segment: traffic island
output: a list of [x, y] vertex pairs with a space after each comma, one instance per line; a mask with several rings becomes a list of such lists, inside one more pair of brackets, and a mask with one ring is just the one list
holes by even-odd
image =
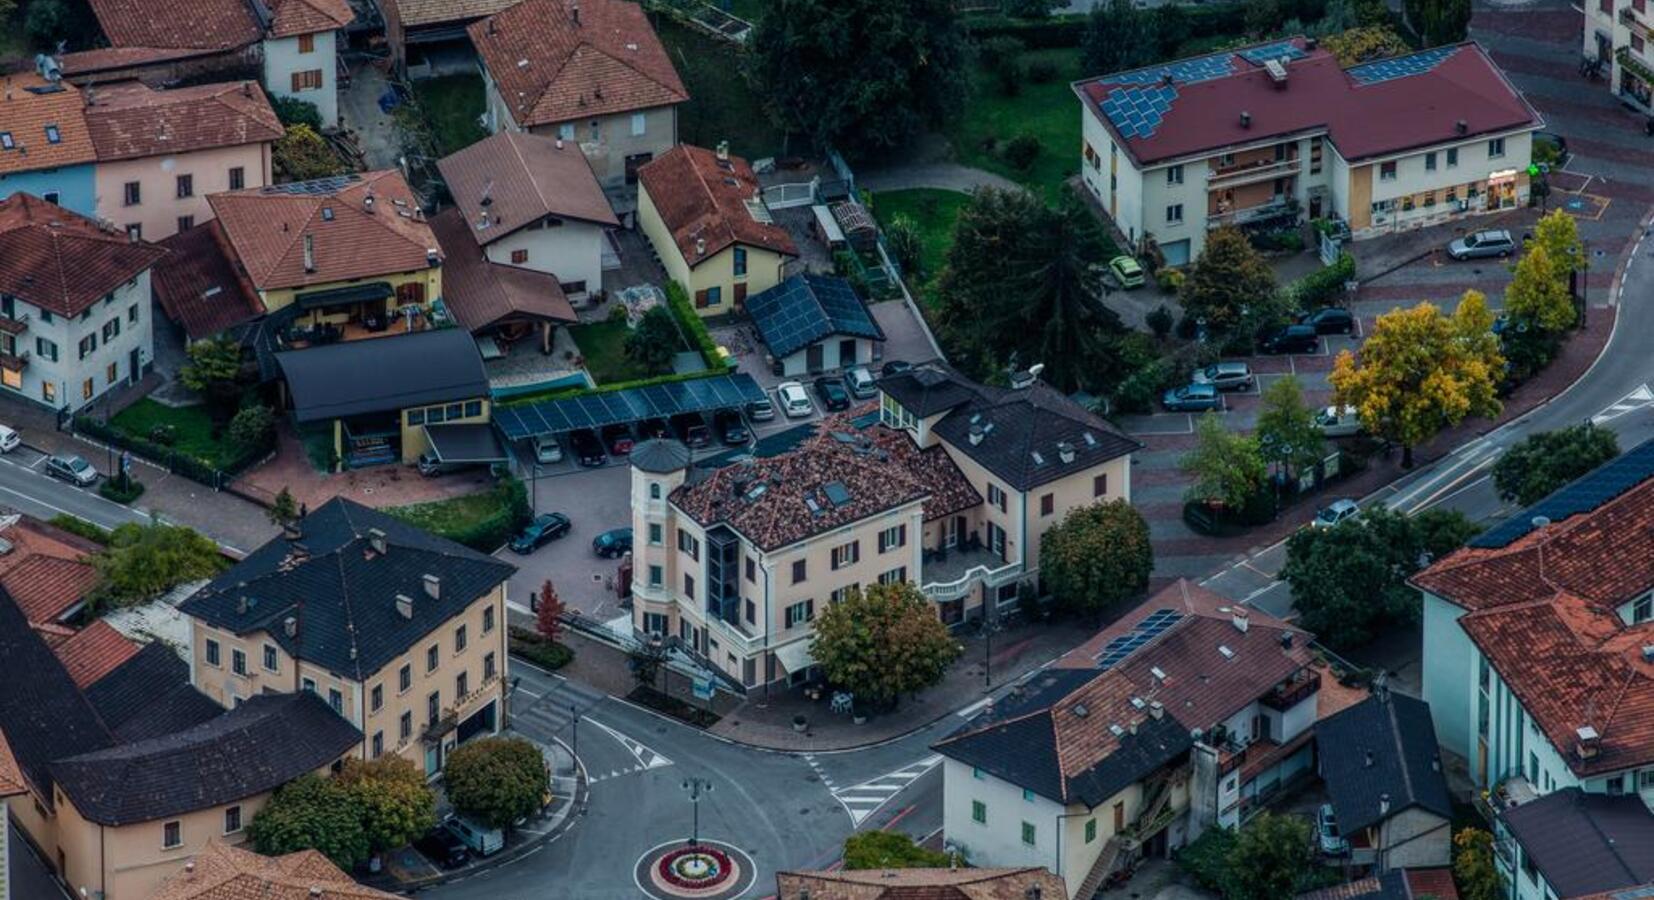
[[677, 900], [682, 897], [697, 900], [732, 900], [751, 888], [756, 878], [756, 867], [750, 856], [733, 845], [717, 841], [700, 840], [693, 842], [675, 841], [655, 847], [639, 858], [634, 871], [635, 882], [645, 896], [659, 900]]

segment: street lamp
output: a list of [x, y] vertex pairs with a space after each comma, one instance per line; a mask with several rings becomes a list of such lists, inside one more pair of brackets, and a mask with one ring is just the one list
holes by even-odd
[[570, 706], [572, 734], [571, 735], [571, 755], [577, 758], [578, 752], [578, 723], [580, 719], [580, 712], [577, 706], [571, 703]]
[[707, 779], [692, 776], [684, 780], [681, 785], [682, 789], [688, 794], [692, 804], [693, 814], [693, 828], [689, 846], [693, 847], [698, 846], [698, 814], [699, 802], [703, 796], [712, 792], [713, 784]]
[[991, 688], [991, 643], [992, 635], [1001, 628], [997, 618], [990, 618], [985, 603], [983, 620], [984, 650], [984, 689]]

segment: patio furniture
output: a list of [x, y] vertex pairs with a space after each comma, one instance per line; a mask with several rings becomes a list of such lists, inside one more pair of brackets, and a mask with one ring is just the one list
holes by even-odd
[[842, 714], [850, 712], [853, 706], [853, 694], [849, 692], [844, 692], [840, 691], [833, 694], [831, 701], [831, 711], [838, 714]]

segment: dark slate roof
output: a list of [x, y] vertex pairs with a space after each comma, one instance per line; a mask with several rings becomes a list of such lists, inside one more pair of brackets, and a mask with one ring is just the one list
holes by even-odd
[[1381, 796], [1388, 794], [1390, 817], [1415, 806], [1449, 819], [1452, 815], [1451, 801], [1439, 763], [1438, 747], [1427, 702], [1390, 691], [1381, 692], [1316, 724], [1322, 773], [1342, 830], [1353, 834], [1388, 818], [1380, 814]]
[[51, 797], [50, 763], [75, 753], [104, 749], [114, 742], [112, 735], [55, 655], [28, 622], [9, 595], [0, 589], [0, 692], [0, 732], [27, 780], [45, 801]]
[[940, 364], [931, 363], [881, 379], [877, 385], [886, 394], [921, 419], [947, 411], [934, 427], [937, 435], [1021, 492], [1088, 469], [1140, 449], [1142, 445], [1103, 419], [1038, 380], [1019, 390], [976, 384]]
[[206, 722], [184, 731], [57, 761], [50, 770], [81, 816], [100, 824], [114, 826], [147, 821], [237, 801], [274, 789], [301, 775], [328, 765], [361, 742], [361, 733], [312, 691], [256, 696]]
[[1567, 788], [1504, 811], [1501, 815], [1506, 826], [1530, 857], [1558, 897], [1577, 897], [1654, 883], [1654, 815], [1635, 793], [1616, 796], [1583, 793], [1577, 788]]
[[[383, 667], [512, 575], [515, 567], [351, 501], [336, 497], [301, 520], [299, 541], [274, 538], [212, 581], [180, 606], [181, 612], [238, 635], [264, 631], [290, 655], [320, 664], [343, 676], [358, 679]], [[382, 555], [372, 551], [371, 529], [383, 531], [388, 551]], [[412, 598], [413, 616], [405, 619], [395, 608], [398, 594]], [[428, 596], [422, 577], [428, 574], [440, 578], [439, 598]], [[290, 616], [298, 620], [298, 637], [289, 637], [283, 622]]]
[[630, 464], [641, 471], [659, 474], [668, 474], [683, 470], [691, 462], [691, 452], [681, 441], [668, 438], [653, 438], [637, 444], [629, 455]]
[[189, 666], [164, 642], [156, 641], [146, 645], [134, 656], [85, 689], [86, 697], [108, 726], [123, 741], [139, 741], [193, 727], [223, 712], [223, 708], [189, 684]]
[[847, 279], [836, 276], [802, 273], [790, 277], [778, 284], [745, 300], [745, 308], [770, 351], [776, 357], [788, 356], [824, 338], [834, 335], [884, 340], [885, 335]]
[[422, 405], [488, 397], [488, 379], [472, 336], [464, 329], [448, 328], [370, 340], [352, 341], [276, 354], [276, 359], [289, 386], [296, 418], [303, 423], [367, 413], [392, 411]]

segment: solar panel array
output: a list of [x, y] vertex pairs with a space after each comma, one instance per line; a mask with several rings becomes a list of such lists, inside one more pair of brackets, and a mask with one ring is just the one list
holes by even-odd
[[1182, 60], [1159, 66], [1106, 76], [1102, 80], [1109, 83], [1126, 84], [1144, 84], [1161, 83], [1168, 74], [1176, 82], [1193, 83], [1226, 76], [1234, 73], [1234, 54], [1227, 52]]
[[1172, 101], [1177, 98], [1177, 90], [1174, 86], [1156, 84], [1144, 87], [1140, 86], [1114, 87], [1099, 107], [1126, 139], [1137, 137], [1146, 138], [1151, 137], [1170, 109]]
[[1168, 608], [1159, 608], [1149, 615], [1130, 632], [1113, 638], [1097, 656], [1098, 669], [1107, 670], [1122, 662], [1138, 649], [1170, 628], [1184, 616], [1181, 612]]
[[726, 375], [574, 397], [518, 406], [496, 407], [493, 414], [494, 422], [510, 440], [634, 422], [649, 418], [663, 418], [682, 413], [701, 413], [734, 408], [765, 398], [765, 392], [748, 373]]
[[273, 194], [326, 195], [335, 193], [362, 179], [356, 173], [347, 175], [331, 176], [305, 181], [264, 186], [260, 193]]
[[1654, 475], [1654, 439], [1643, 443], [1556, 491], [1540, 501], [1471, 540], [1469, 546], [1487, 548], [1502, 548], [1521, 538], [1534, 529], [1534, 517], [1541, 517], [1554, 522], [1594, 510]]
[[1456, 46], [1444, 46], [1405, 56], [1355, 66], [1348, 69], [1348, 74], [1359, 85], [1370, 85], [1429, 72], [1460, 49]]
[[771, 353], [778, 357], [787, 356], [828, 335], [839, 333], [876, 339], [881, 334], [847, 280], [828, 276], [798, 275], [745, 300], [745, 306]]
[[1283, 41], [1237, 51], [1237, 55], [1257, 65], [1263, 65], [1267, 60], [1276, 59], [1296, 60], [1307, 57], [1307, 53], [1291, 41]]

